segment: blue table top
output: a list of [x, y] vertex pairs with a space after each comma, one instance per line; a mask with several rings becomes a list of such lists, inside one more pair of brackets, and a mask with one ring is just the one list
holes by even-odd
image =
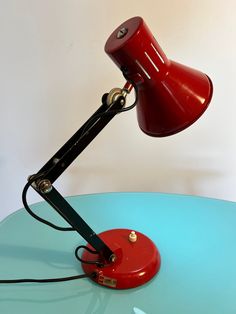
[[[0, 284], [0, 313], [7, 314], [21, 313], [28, 314], [48, 313], [111, 314], [121, 313], [126, 314], [154, 314], [158, 313], [203, 314], [236, 314], [236, 203], [208, 198], [179, 195], [152, 193], [105, 193], [70, 197], [66, 198], [71, 204], [97, 233], [114, 228], [125, 228], [142, 232], [152, 239], [160, 251], [162, 262], [160, 271], [156, 277], [147, 284], [138, 288], [126, 290], [114, 290], [99, 286], [87, 278], [69, 282], [41, 284]], [[75, 248], [81, 244], [85, 244], [82, 238], [75, 232], [60, 232], [40, 223], [27, 214], [25, 210], [21, 209], [8, 217], [0, 223], [0, 279], [25, 278], [48, 278], [68, 276], [82, 274], [83, 270], [74, 255]], [[32, 205], [33, 209], [37, 214], [58, 224], [66, 225], [60, 216], [44, 202]]]

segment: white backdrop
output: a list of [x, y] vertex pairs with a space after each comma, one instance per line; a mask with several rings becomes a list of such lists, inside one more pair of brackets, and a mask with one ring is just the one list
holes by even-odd
[[[122, 88], [124, 81], [120, 72], [104, 52], [103, 47], [110, 33], [121, 23], [131, 17], [138, 15], [143, 17], [169, 58], [204, 71], [212, 78], [214, 85], [214, 95], [210, 107], [199, 121], [188, 129], [174, 136], [160, 139], [148, 137], [138, 129], [135, 110], [118, 116], [113, 120], [73, 164], [59, 180], [57, 185], [63, 194], [67, 195], [113, 191], [153, 191], [190, 194], [219, 198], [235, 201], [236, 171], [235, 163], [236, 149], [235, 141], [236, 137], [236, 95], [235, 91], [236, 61], [236, 0], [164, 0], [128, 1], [92, 0], [0, 0], [0, 104], [1, 108], [0, 123], [1, 130], [0, 145], [0, 184], [1, 198], [0, 219], [21, 207], [21, 192], [28, 175], [36, 172], [100, 105], [100, 99], [102, 94], [117, 86]], [[30, 198], [31, 203], [39, 200], [33, 193]]]

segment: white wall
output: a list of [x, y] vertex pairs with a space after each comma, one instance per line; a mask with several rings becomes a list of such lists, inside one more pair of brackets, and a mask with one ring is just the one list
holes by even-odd
[[[171, 137], [160, 139], [148, 137], [138, 129], [135, 110], [118, 116], [95, 140], [59, 180], [58, 186], [64, 195], [91, 193], [107, 191], [157, 191], [200, 195], [236, 201], [236, 169], [235, 163], [236, 149], [236, 105], [235, 81], [236, 73], [236, 2], [232, 0], [164, 0], [128, 1], [92, 0], [0, 0], [0, 104], [1, 108], [0, 123], [0, 169], [1, 179], [0, 184], [1, 198], [0, 219], [21, 207], [21, 192], [28, 175], [36, 172], [100, 105], [100, 99], [103, 93], [116, 86], [122, 87], [124, 81], [120, 72], [102, 50], [108, 36], [120, 23], [133, 16], [139, 15], [144, 18], [167, 55], [172, 59], [204, 71], [212, 78], [214, 85], [214, 97], [210, 107], [204, 115], [195, 125], [181, 133]], [[33, 194], [29, 202], [34, 202], [39, 199]]]

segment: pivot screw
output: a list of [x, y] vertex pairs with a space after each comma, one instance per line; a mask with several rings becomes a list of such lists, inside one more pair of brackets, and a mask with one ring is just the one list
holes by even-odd
[[116, 255], [114, 254], [113, 253], [110, 257], [110, 260], [113, 264], [116, 260]]
[[122, 38], [128, 33], [128, 29], [124, 27], [120, 29], [117, 34], [117, 39], [121, 39]]
[[38, 188], [43, 194], [47, 194], [48, 193], [52, 190], [52, 186], [51, 182], [47, 179], [43, 179], [45, 180], [41, 180], [38, 184]]

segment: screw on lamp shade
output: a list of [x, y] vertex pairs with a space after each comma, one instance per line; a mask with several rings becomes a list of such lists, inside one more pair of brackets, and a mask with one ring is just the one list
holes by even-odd
[[[207, 75], [199, 71], [170, 60], [166, 56], [145, 23], [141, 17], [134, 17], [121, 24], [111, 35], [108, 39], [105, 46], [105, 51], [123, 72], [126, 79], [136, 85], [137, 97], [137, 112], [139, 127], [146, 133], [152, 136], [161, 137], [171, 135], [181, 131], [189, 126], [197, 120], [207, 108], [212, 96], [213, 88], [211, 81]], [[124, 28], [127, 32], [122, 32], [122, 36], [118, 36]]]

